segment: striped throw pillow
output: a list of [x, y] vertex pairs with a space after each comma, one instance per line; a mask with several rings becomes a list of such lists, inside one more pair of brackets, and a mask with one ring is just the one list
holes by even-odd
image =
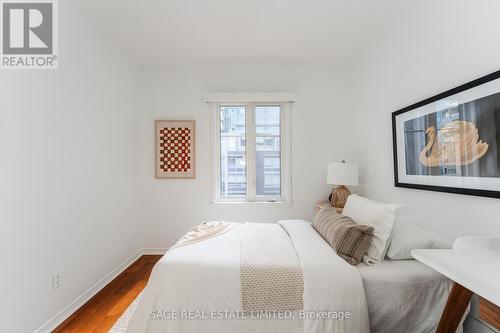
[[350, 264], [355, 265], [359, 264], [370, 245], [373, 237], [373, 227], [365, 225], [361, 225], [354, 222], [351, 218], [337, 213], [334, 207], [327, 206], [319, 210], [315, 216], [312, 223], [313, 228], [329, 243], [336, 253]]

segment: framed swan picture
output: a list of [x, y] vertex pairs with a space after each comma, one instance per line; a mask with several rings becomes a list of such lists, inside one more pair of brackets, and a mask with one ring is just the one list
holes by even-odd
[[488, 75], [392, 113], [395, 186], [400, 187], [500, 198], [500, 71]]

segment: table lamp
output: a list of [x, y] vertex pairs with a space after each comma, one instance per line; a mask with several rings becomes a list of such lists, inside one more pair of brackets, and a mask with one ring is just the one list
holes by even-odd
[[358, 164], [352, 163], [347, 163], [344, 161], [340, 162], [333, 162], [328, 164], [327, 180], [327, 184], [335, 185], [332, 190], [330, 197], [330, 202], [333, 207], [340, 208], [344, 208], [346, 202], [349, 195], [351, 194], [346, 185], [351, 186], [356, 186], [359, 184], [358, 173]]

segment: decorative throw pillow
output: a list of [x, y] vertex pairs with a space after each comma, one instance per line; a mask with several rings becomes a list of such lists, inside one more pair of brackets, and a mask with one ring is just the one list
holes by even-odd
[[349, 196], [342, 213], [351, 218], [357, 223], [364, 225], [372, 226], [374, 230], [374, 236], [369, 248], [363, 258], [363, 261], [369, 265], [381, 262], [386, 254], [392, 230], [396, 217], [396, 209], [401, 206], [397, 204], [390, 204], [380, 203], [354, 194]]
[[361, 225], [354, 222], [351, 218], [337, 213], [334, 207], [328, 205], [320, 210], [315, 216], [312, 223], [313, 228], [328, 242], [340, 257], [347, 261], [350, 265], [355, 265], [359, 264], [370, 244], [373, 237], [373, 228], [369, 226]]

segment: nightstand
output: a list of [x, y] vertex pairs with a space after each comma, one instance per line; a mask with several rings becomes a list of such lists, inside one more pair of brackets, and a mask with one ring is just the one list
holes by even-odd
[[500, 308], [500, 237], [464, 237], [456, 239], [453, 245], [453, 249], [416, 249], [411, 252], [414, 258], [452, 280], [454, 283], [441, 317], [436, 333], [442, 333], [455, 332], [469, 304], [472, 294], [477, 294], [484, 300], [481, 307], [482, 319], [486, 321], [493, 326], [497, 324]]
[[[330, 202], [326, 201], [322, 201], [324, 202], [319, 202], [315, 203], [314, 208], [314, 213], [316, 213], [322, 208], [328, 205], [330, 205]], [[335, 207], [337, 213], [341, 214], [343, 210], [343, 208]]]

